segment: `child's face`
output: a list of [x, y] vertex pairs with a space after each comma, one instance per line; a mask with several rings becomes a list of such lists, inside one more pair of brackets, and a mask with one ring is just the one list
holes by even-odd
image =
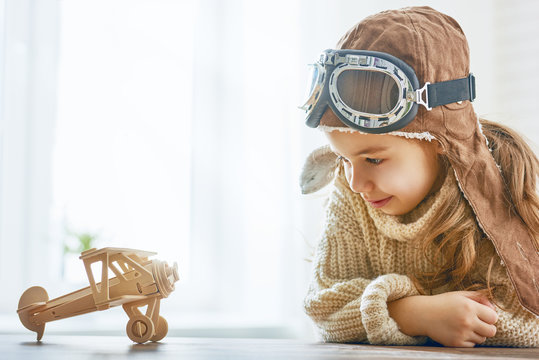
[[437, 190], [441, 184], [440, 167], [438, 156], [440, 147], [437, 142], [430, 143], [426, 141], [407, 139], [399, 136], [352, 133], [334, 131], [326, 133], [333, 151], [342, 157], [346, 176], [352, 191], [359, 193], [372, 206], [390, 215], [403, 215], [415, 208], [430, 192]]

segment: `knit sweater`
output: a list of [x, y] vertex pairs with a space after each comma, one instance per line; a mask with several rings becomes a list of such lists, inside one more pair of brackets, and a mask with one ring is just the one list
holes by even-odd
[[[448, 175], [439, 191], [427, 197], [413, 210], [404, 216], [391, 216], [367, 204], [360, 195], [351, 191], [341, 169], [334, 182], [326, 210], [326, 220], [323, 235], [316, 252], [314, 263], [314, 276], [304, 303], [305, 310], [317, 326], [323, 339], [329, 342], [367, 342], [373, 344], [404, 345], [422, 345], [429, 339], [423, 336], [411, 337], [401, 332], [396, 322], [388, 315], [387, 303], [408, 296], [419, 295], [419, 291], [408, 276], [409, 270], [407, 266], [416, 256], [417, 247], [412, 244], [424, 227], [428, 226], [440, 205], [448, 196], [448, 189], [458, 186], [454, 175]], [[503, 265], [497, 257], [491, 272], [491, 282], [501, 286], [502, 290], [496, 292], [496, 311], [499, 317], [496, 324], [497, 332], [495, 336], [486, 340], [482, 345], [497, 346], [539, 347], [539, 318], [521, 307]], [[487, 239], [487, 246], [483, 246], [477, 257], [477, 265], [474, 269], [478, 278], [484, 278], [492, 256], [498, 257]], [[425, 257], [417, 265], [422, 271], [431, 270], [433, 265]], [[432, 289], [432, 295], [449, 291], [443, 289]]]

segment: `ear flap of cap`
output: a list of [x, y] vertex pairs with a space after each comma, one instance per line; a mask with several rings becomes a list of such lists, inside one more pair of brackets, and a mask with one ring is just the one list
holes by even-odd
[[[485, 138], [481, 131], [479, 123], [475, 120], [475, 127], [470, 124], [466, 124], [475, 131], [467, 138], [456, 138], [452, 132], [447, 131], [440, 138], [444, 139], [444, 149], [452, 154], [449, 158], [462, 191], [472, 208], [479, 224], [484, 232], [492, 242], [496, 250], [506, 267], [508, 275], [515, 289], [521, 305], [532, 313], [539, 315], [539, 251], [535, 248], [534, 241], [518, 214], [513, 210], [506, 192], [506, 186], [499, 169], [487, 146]], [[452, 115], [448, 112], [446, 120], [451, 120]]]
[[338, 156], [330, 149], [329, 144], [316, 149], [307, 157], [300, 178], [300, 186], [303, 194], [309, 194], [317, 191], [328, 185], [333, 180], [338, 163]]

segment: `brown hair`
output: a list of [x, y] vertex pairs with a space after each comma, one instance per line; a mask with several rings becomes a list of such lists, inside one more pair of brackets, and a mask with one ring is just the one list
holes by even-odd
[[[452, 290], [479, 290], [486, 289], [492, 298], [492, 288], [489, 280], [494, 257], [491, 260], [488, 271], [479, 282], [471, 274], [482, 246], [493, 246], [478, 225], [472, 209], [459, 189], [454, 187], [436, 215], [431, 226], [425, 230], [421, 242], [419, 256], [425, 256], [437, 270], [432, 272], [421, 272], [416, 270], [412, 276], [416, 283], [423, 293], [445, 285]], [[533, 151], [518, 133], [500, 124], [480, 119], [483, 133], [488, 141], [488, 146], [496, 162], [499, 166], [508, 191], [505, 195], [513, 208], [509, 209], [520, 217], [534, 240], [535, 247], [539, 249], [537, 236], [539, 232], [539, 199], [536, 189], [536, 184], [539, 173], [539, 161]], [[442, 155], [445, 170], [452, 171], [448, 160], [455, 161]], [[427, 257], [430, 249], [434, 249], [436, 256], [432, 258]]]

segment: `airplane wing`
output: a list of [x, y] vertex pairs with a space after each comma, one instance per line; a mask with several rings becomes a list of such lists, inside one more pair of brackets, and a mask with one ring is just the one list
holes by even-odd
[[158, 254], [155, 252], [153, 252], [135, 249], [110, 247], [104, 247], [106, 248], [96, 249], [94, 248], [81, 253], [80, 259], [89, 259], [102, 254], [107, 253], [108, 255], [123, 254], [127, 256], [130, 255], [135, 255], [141, 258], [145, 258]]

